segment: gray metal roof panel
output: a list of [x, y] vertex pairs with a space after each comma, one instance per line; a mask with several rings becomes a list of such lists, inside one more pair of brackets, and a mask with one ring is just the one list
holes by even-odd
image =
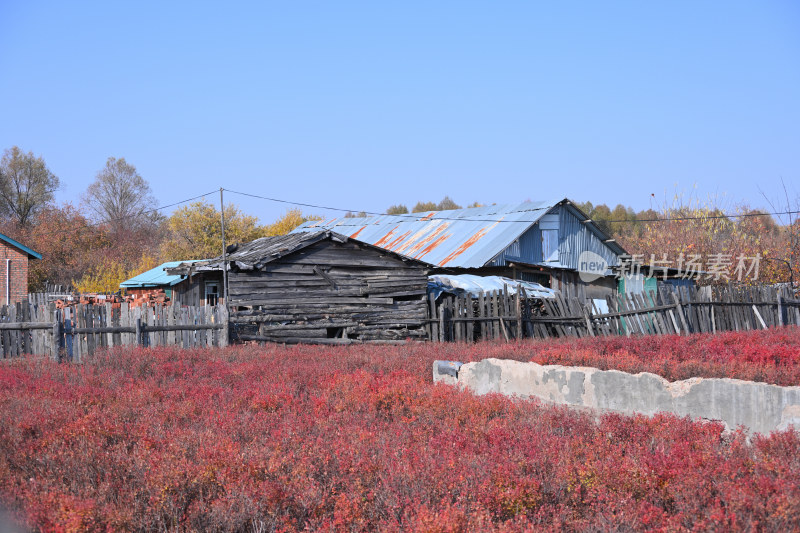
[[441, 267], [477, 268], [486, 264], [560, 202], [561, 201], [529, 202], [512, 205], [496, 205], [454, 210], [425, 212], [408, 215], [387, 215], [358, 218], [341, 218], [319, 221], [310, 221], [295, 229], [293, 233], [298, 233], [329, 229], [363, 242]]

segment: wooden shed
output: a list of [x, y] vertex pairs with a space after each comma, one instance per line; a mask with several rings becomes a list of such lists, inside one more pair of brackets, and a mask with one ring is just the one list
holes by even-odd
[[[345, 344], [376, 341], [383, 342], [425, 338], [427, 323], [426, 295], [428, 267], [426, 263], [328, 231], [319, 231], [264, 238], [230, 248], [226, 258], [228, 267], [229, 304], [232, 309], [233, 334], [240, 339], [292, 343], [306, 342], [313, 343]], [[200, 274], [224, 269], [221, 258], [182, 266], [174, 272], [191, 270]]]

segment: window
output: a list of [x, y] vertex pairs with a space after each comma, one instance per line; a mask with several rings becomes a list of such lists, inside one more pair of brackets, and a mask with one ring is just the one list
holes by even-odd
[[558, 229], [541, 229], [542, 241], [542, 258], [543, 262], [559, 262], [558, 245]]
[[205, 303], [210, 306], [217, 305], [219, 301], [219, 282], [205, 282]]

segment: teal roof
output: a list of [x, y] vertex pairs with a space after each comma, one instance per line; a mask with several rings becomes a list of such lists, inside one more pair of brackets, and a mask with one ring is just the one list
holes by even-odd
[[120, 288], [138, 288], [167, 287], [175, 285], [186, 279], [186, 276], [178, 275], [168, 275], [164, 269], [176, 267], [181, 264], [193, 263], [199, 260], [192, 260], [190, 261], [176, 261], [166, 262], [152, 269], [138, 275], [125, 281], [120, 284]]
[[11, 238], [1, 233], [0, 234], [0, 240], [1, 240], [21, 250], [26, 253], [31, 257], [38, 259], [42, 259], [42, 255], [39, 253]]

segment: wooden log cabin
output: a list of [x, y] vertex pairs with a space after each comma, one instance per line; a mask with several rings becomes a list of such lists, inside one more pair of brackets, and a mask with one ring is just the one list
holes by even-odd
[[[346, 344], [369, 342], [402, 342], [406, 339], [425, 339], [427, 335], [427, 316], [426, 299], [428, 264], [326, 230], [322, 231], [262, 238], [248, 243], [229, 247], [226, 259], [228, 272], [228, 302], [231, 309], [232, 333], [237, 339], [290, 343]], [[213, 260], [181, 265], [171, 271], [198, 275], [221, 272], [224, 260], [220, 257]]]

